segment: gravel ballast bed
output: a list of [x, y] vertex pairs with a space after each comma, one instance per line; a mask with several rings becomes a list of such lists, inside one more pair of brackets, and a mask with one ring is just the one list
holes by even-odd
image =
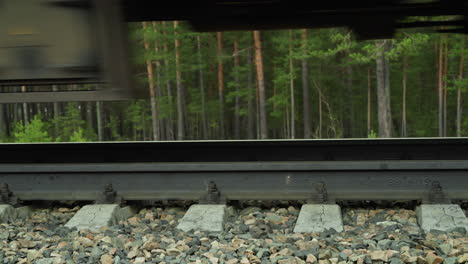
[[228, 207], [230, 217], [225, 225], [225, 231], [221, 233], [191, 232], [186, 233], [176, 229], [178, 222], [183, 216], [187, 208], [170, 206], [143, 208], [135, 216], [114, 226], [93, 233], [87, 230], [77, 231], [63, 226], [80, 207], [59, 207], [35, 210], [28, 220], [0, 224], [0, 263], [103, 263], [107, 264], [122, 263], [276, 263], [282, 264], [297, 263], [343, 264], [348, 263], [427, 263], [431, 264], [446, 263], [468, 263], [468, 238], [465, 230], [456, 229], [451, 232], [442, 232], [434, 231], [425, 235], [418, 226], [415, 211], [402, 208], [384, 208], [374, 209], [350, 207], [342, 207], [344, 231], [340, 233], [330, 230], [321, 233], [295, 234], [293, 230], [301, 204], [284, 203], [266, 206], [258, 204]]

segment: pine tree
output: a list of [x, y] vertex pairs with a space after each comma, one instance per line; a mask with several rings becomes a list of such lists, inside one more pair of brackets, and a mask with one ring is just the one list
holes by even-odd
[[179, 22], [174, 20], [175, 40], [174, 45], [175, 53], [176, 75], [177, 97], [177, 140], [183, 140], [185, 136], [185, 122], [184, 103], [184, 99], [185, 93], [182, 84], [181, 68], [180, 61], [181, 54], [180, 49], [181, 42], [179, 38], [178, 29]]
[[390, 91], [389, 62], [387, 57], [385, 53], [389, 51], [390, 40], [382, 40], [380, 41], [376, 41], [377, 49], [378, 51], [376, 60], [377, 84], [378, 108], [378, 118], [379, 128], [378, 133], [379, 137], [387, 138], [392, 136], [392, 120], [390, 98]]
[[[153, 140], [160, 140], [158, 113], [157, 112], [155, 85], [154, 75], [153, 70], [153, 64], [150, 58], [146, 58], [146, 64], [148, 80], [149, 91], [150, 95], [151, 109], [152, 122]], [[149, 40], [144, 35], [143, 39], [144, 47], [147, 52], [150, 52], [150, 47]], [[148, 28], [147, 22], [142, 22], [142, 26], [145, 34]]]
[[254, 38], [255, 52], [255, 62], [257, 74], [258, 96], [258, 100], [260, 132], [260, 139], [268, 139], [268, 132], [266, 110], [266, 97], [265, 90], [264, 71], [263, 64], [262, 47], [260, 31], [253, 31]]

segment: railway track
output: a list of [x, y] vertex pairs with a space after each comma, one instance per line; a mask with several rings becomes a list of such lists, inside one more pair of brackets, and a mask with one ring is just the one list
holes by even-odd
[[[298, 263], [340, 264], [357, 263], [464, 263], [468, 262], [466, 204], [454, 200], [468, 200], [468, 139], [391, 140], [252, 141], [98, 143], [62, 144], [0, 144], [0, 196], [3, 203], [31, 205], [14, 207], [0, 204], [1, 216], [10, 218], [0, 223], [0, 263], [9, 263], [277, 263], [281, 264]], [[95, 201], [99, 204], [73, 207], [39, 209], [33, 205], [39, 200], [72, 200], [74, 205], [83, 205], [82, 201]], [[413, 200], [424, 202], [415, 209], [413, 203], [384, 203], [386, 208], [377, 209], [366, 202], [363, 208], [355, 208], [350, 200]], [[119, 202], [133, 200], [184, 200], [150, 204], [152, 208], [138, 208], [141, 203], [128, 202], [126, 207], [120, 207]], [[241, 200], [240, 202], [223, 204], [225, 200]], [[219, 203], [215, 205], [201, 205], [196, 202]], [[310, 204], [295, 200], [310, 200]], [[265, 202], [251, 200], [275, 200]]]
[[18, 200], [91, 200], [113, 202], [122, 200], [214, 200], [287, 200], [314, 200], [321, 202], [340, 200], [418, 200], [437, 203], [443, 201], [468, 199], [468, 139], [394, 139], [352, 140], [317, 140], [161, 142], [91, 143], [22, 144], [0, 144], [0, 180], [3, 203], [13, 203]]

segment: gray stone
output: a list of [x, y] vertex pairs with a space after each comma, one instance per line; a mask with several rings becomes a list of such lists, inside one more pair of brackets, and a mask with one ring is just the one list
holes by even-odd
[[255, 213], [256, 212], [260, 212], [261, 210], [261, 208], [257, 207], [248, 207], [240, 211], [240, 216], [244, 216]]
[[6, 221], [10, 221], [16, 219], [23, 219], [28, 218], [32, 210], [29, 206], [25, 206], [17, 208], [12, 207], [14, 206], [4, 204], [0, 204], [0, 222]]
[[15, 208], [16, 214], [16, 218], [22, 219], [26, 219], [27, 218], [31, 215], [32, 211], [32, 208], [29, 206], [23, 206], [21, 207]]
[[103, 251], [98, 247], [93, 247], [93, 249], [92, 249], [90, 254], [92, 255], [90, 256], [96, 259], [98, 259], [102, 256], [100, 255], [103, 255]]
[[262, 249], [259, 249], [256, 255], [257, 257], [261, 259], [264, 255], [269, 255], [270, 253], [271, 252], [267, 249], [260, 248]]
[[348, 254], [341, 252], [339, 255], [339, 259], [346, 260], [348, 259]]
[[98, 231], [101, 227], [110, 226], [116, 224], [120, 221], [125, 220], [130, 216], [133, 210], [129, 207], [122, 208], [117, 204], [99, 204], [95, 205], [87, 205], [80, 209], [68, 222], [65, 226], [71, 228], [75, 227], [79, 230], [85, 229], [89, 229], [91, 231]]
[[373, 239], [377, 240], [377, 241], [385, 239], [387, 236], [385, 233], [380, 233], [376, 235]]
[[462, 234], [466, 234], [468, 232], [468, 228], [467, 230], [465, 227], [455, 227], [457, 228], [450, 229], [449, 232], [454, 232]]
[[378, 243], [377, 243], [380, 248], [383, 249], [389, 249], [390, 245], [391, 247], [392, 242], [393, 241], [388, 239], [385, 239], [378, 241]]
[[283, 220], [284, 219], [280, 216], [276, 214], [268, 214], [265, 219], [266, 220], [274, 222], [278, 222]]
[[188, 210], [184, 216], [179, 222], [177, 228], [185, 232], [192, 230], [198, 231], [221, 232], [223, 231], [224, 222], [226, 217], [226, 205], [192, 205]]
[[452, 246], [449, 244], [442, 244], [437, 247], [441, 250], [440, 251], [445, 255], [448, 255], [451, 251], [452, 250]]
[[423, 205], [419, 206], [416, 210], [419, 224], [425, 232], [430, 232], [430, 230], [434, 230], [447, 231], [451, 229], [459, 227], [464, 228], [468, 231], [468, 220], [460, 206], [456, 204], [434, 204], [432, 205]]
[[319, 259], [328, 259], [332, 257], [332, 254], [330, 250], [328, 249], [325, 250], [320, 252], [319, 255]]
[[249, 226], [245, 225], [246, 224], [241, 224], [239, 227], [239, 231], [243, 233], [245, 233], [249, 231]]
[[404, 262], [398, 258], [396, 257], [390, 259], [390, 264], [404, 264]]
[[12, 220], [16, 218], [16, 212], [13, 206], [9, 205], [2, 204], [1, 206], [0, 204], [0, 221], [7, 221]]
[[451, 257], [449, 258], [445, 258], [444, 260], [444, 264], [456, 264], [457, 262], [457, 257]]
[[226, 217], [231, 218], [235, 218], [237, 215], [237, 210], [232, 206], [228, 206], [226, 209]]
[[52, 264], [54, 263], [54, 259], [52, 258], [45, 258], [37, 260], [33, 263], [38, 264]]
[[271, 229], [268, 225], [262, 224], [260, 224], [256, 226], [252, 226], [249, 231], [252, 237], [255, 238], [260, 238], [267, 235], [269, 233], [271, 233]]
[[252, 238], [252, 235], [249, 233], [245, 234], [242, 234], [238, 235], [239, 238], [248, 240]]
[[387, 227], [397, 225], [399, 224], [397, 222], [389, 221], [383, 221], [381, 222], [377, 222], [376, 225], [378, 226]]
[[343, 231], [343, 225], [340, 207], [338, 205], [318, 204], [306, 204], [302, 206], [294, 230], [295, 233], [312, 232], [322, 232], [328, 229], [333, 229], [339, 232]]
[[120, 208], [116, 216], [116, 221], [124, 221], [133, 216], [136, 214], [136, 211], [134, 207], [130, 206], [125, 206], [127, 207]]

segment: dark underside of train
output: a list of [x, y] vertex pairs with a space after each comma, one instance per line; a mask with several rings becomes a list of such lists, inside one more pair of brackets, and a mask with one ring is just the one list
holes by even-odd
[[[101, 101], [124, 100], [147, 97], [147, 90], [134, 86], [129, 58], [126, 22], [147, 21], [167, 21], [174, 20], [187, 21], [195, 31], [267, 30], [274, 29], [348, 27], [360, 40], [391, 38], [398, 29], [411, 28], [427, 32], [468, 33], [468, 1], [460, 0], [361, 0], [347, 1], [241, 0], [193, 1], [189, 2], [142, 0], [46, 0], [27, 2], [8, 0], [0, 0], [0, 30], [8, 33], [0, 36], [0, 86], [23, 85], [40, 85], [90, 83], [96, 84], [107, 83], [106, 88], [96, 86], [95, 90], [59, 92], [55, 91], [18, 93], [14, 92], [2, 92], [0, 103], [86, 101]], [[43, 47], [48, 47], [53, 51], [47, 52], [47, 66], [38, 61], [43, 51]], [[78, 58], [69, 54], [88, 54]], [[31, 65], [30, 61], [36, 61], [35, 65]], [[73, 35], [68, 34], [72, 29]]]
[[[341, 27], [345, 26], [351, 28], [361, 39], [390, 38], [397, 28], [412, 28], [437, 27], [439, 32], [467, 33], [467, 1], [461, 0], [440, 0], [436, 1], [404, 0], [377, 0], [371, 1], [365, 0], [343, 1], [313, 1], [277, 0], [197, 1], [181, 5], [177, 2], [164, 2], [148, 0], [124, 0], [123, 8], [126, 21], [163, 20], [188, 20], [196, 31], [250, 30], [259, 29], [314, 28]], [[411, 17], [430, 17], [433, 16], [441, 17], [436, 21], [412, 21], [406, 18]], [[454, 20], [453, 16], [458, 16]]]

